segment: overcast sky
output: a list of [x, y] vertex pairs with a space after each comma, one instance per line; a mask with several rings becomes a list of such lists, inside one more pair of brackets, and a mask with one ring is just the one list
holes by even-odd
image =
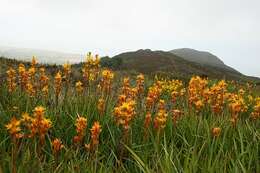
[[219, 57], [227, 64], [237, 69], [243, 73], [260, 77], [260, 0], [0, 0], [0, 45], [27, 48], [36, 48], [68, 52], [71, 53], [84, 53], [90, 51], [103, 55], [107, 55], [111, 56], [125, 51], [149, 48], [153, 50], [168, 50], [179, 48], [187, 47], [211, 52]]

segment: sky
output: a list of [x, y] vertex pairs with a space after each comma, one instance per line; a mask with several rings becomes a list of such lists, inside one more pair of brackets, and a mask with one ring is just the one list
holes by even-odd
[[178, 48], [191, 48], [204, 51], [208, 51], [216, 55], [227, 64], [246, 74], [260, 77], [260, 1], [258, 0], [0, 0], [0, 45], [24, 48], [31, 48], [51, 50], [82, 54], [90, 51], [97, 54], [112, 56], [127, 51], [132, 51], [140, 49], [164, 50], [166, 51]]

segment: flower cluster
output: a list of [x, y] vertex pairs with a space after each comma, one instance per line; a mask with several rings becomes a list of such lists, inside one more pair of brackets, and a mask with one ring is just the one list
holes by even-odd
[[40, 68], [40, 72], [39, 83], [40, 88], [39, 88], [43, 95], [43, 96], [47, 97], [49, 92], [49, 78], [46, 74], [45, 72], [45, 68], [41, 67], [43, 68]]
[[148, 93], [146, 99], [146, 105], [147, 111], [150, 111], [154, 105], [155, 105], [159, 98], [162, 92], [161, 82], [159, 81], [157, 81], [154, 85], [149, 88]]
[[237, 94], [231, 94], [229, 97], [229, 107], [231, 114], [231, 122], [233, 125], [235, 127], [239, 118], [240, 113], [246, 112], [248, 110], [248, 106], [246, 104], [244, 99], [241, 95]]
[[172, 117], [173, 123], [175, 126], [176, 128], [178, 121], [183, 113], [182, 111], [178, 109], [175, 109], [171, 112], [173, 113]]
[[207, 86], [208, 82], [208, 80], [206, 79], [202, 79], [201, 77], [197, 76], [196, 77], [192, 77], [189, 83], [188, 89], [189, 99], [189, 105], [190, 107], [194, 106], [197, 112], [201, 111], [205, 104], [204, 102], [203, 93]]
[[[122, 125], [123, 129], [127, 131], [130, 127], [130, 123], [133, 118], [134, 118], [135, 112], [135, 101], [131, 100], [132, 99], [128, 99], [126, 100], [120, 101], [118, 105], [114, 108], [114, 115], [117, 125]], [[124, 98], [126, 97], [121, 97]]]
[[45, 108], [41, 106], [35, 107], [33, 117], [31, 119], [30, 131], [31, 131], [30, 137], [33, 137], [38, 136], [40, 140], [41, 144], [44, 144], [45, 138], [45, 136], [50, 128], [51, 128], [51, 123], [50, 119], [45, 118]]
[[100, 63], [100, 59], [98, 55], [95, 55], [95, 59], [90, 52], [89, 54], [88, 52], [87, 57], [82, 69], [83, 77], [85, 81], [87, 84], [91, 81], [95, 80], [97, 78], [99, 71]]
[[102, 74], [101, 78], [102, 76], [101, 80], [100, 85], [102, 91], [107, 93], [111, 91], [113, 78], [114, 78], [114, 73], [110, 70], [106, 69], [102, 71], [101, 76]]
[[139, 74], [136, 79], [136, 86], [137, 92], [140, 96], [144, 91], [144, 75], [143, 74]]
[[257, 98], [256, 104], [253, 109], [253, 112], [251, 114], [251, 118], [254, 120], [256, 120], [260, 118], [260, 97], [258, 100]]
[[71, 72], [71, 65], [69, 63], [65, 63], [63, 66], [63, 71], [64, 77], [63, 77], [66, 82], [68, 83], [69, 81], [70, 76]]
[[154, 120], [154, 125], [155, 129], [156, 129], [160, 132], [161, 130], [165, 128], [168, 114], [167, 113], [165, 107], [165, 102], [164, 100], [160, 100], [158, 104], [158, 112]]
[[11, 93], [15, 91], [16, 89], [17, 84], [16, 83], [16, 72], [13, 68], [9, 68], [6, 73], [7, 73], [7, 79], [8, 87], [8, 91]]
[[14, 116], [6, 126], [5, 126], [9, 133], [14, 139], [18, 139], [23, 137], [23, 135], [21, 132], [20, 134], [21, 130], [21, 126], [20, 128], [21, 121], [16, 119]]
[[58, 98], [61, 92], [62, 86], [62, 75], [60, 71], [55, 75], [54, 84], [55, 94], [57, 98]]
[[87, 127], [87, 119], [83, 117], [79, 117], [76, 119], [76, 123], [75, 123], [77, 135], [76, 136], [75, 135], [73, 139], [74, 143], [78, 143], [82, 142], [85, 135], [85, 131]]
[[99, 114], [102, 115], [105, 113], [105, 100], [102, 98], [101, 97], [98, 101], [97, 107], [98, 109]]
[[205, 96], [206, 99], [207, 93], [209, 94], [209, 98], [208, 102], [210, 103], [212, 110], [214, 113], [218, 114], [222, 112], [223, 112], [224, 105], [225, 101], [225, 95], [227, 91], [227, 84], [223, 79], [216, 84], [211, 87], [208, 91], [204, 92]]
[[85, 146], [87, 150], [92, 150], [96, 149], [99, 143], [99, 138], [101, 131], [102, 131], [101, 126], [99, 122], [94, 122], [94, 123], [91, 129], [90, 128], [91, 134], [91, 140], [90, 144], [86, 144]]
[[79, 82], [76, 82], [75, 86], [77, 93], [81, 94], [83, 92], [84, 88], [83, 87], [83, 83], [81, 81], [77, 81]]
[[64, 148], [64, 146], [61, 141], [60, 139], [56, 138], [52, 141], [51, 145], [52, 143], [52, 150], [54, 155], [57, 156], [57, 154], [62, 150], [60, 149]]
[[26, 88], [27, 82], [28, 84], [29, 77], [28, 73], [24, 64], [20, 63], [18, 67], [19, 81], [20, 86], [22, 90], [25, 90]]

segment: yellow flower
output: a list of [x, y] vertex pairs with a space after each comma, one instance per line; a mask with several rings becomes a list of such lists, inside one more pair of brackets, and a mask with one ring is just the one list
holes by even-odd
[[103, 100], [102, 98], [98, 100], [98, 106], [97, 104], [98, 110], [100, 115], [103, 115], [105, 111], [105, 103], [104, 98]]
[[133, 118], [135, 114], [135, 101], [131, 100], [126, 100], [126, 101], [121, 103], [121, 104], [114, 108], [114, 115], [117, 125], [122, 125], [123, 129], [126, 131], [128, 131], [130, 127], [130, 123]]
[[54, 84], [56, 97], [58, 97], [61, 91], [62, 85], [62, 76], [60, 70], [55, 76]]
[[59, 153], [60, 152], [63, 147], [64, 149], [64, 146], [61, 141], [60, 139], [56, 138], [52, 141], [52, 148], [53, 152], [55, 155]]
[[93, 147], [98, 145], [99, 143], [99, 136], [102, 130], [101, 131], [101, 126], [99, 122], [94, 122], [94, 123], [91, 129], [90, 128], [91, 134], [91, 143]]
[[5, 126], [8, 131], [10, 135], [16, 138], [21, 138], [23, 136], [20, 132], [21, 130], [20, 125], [21, 121], [18, 120], [14, 117], [13, 117], [10, 122], [6, 125]]
[[9, 68], [6, 73], [7, 73], [7, 77], [8, 91], [11, 93], [15, 91], [16, 89], [17, 84], [16, 83], [16, 72], [13, 68]]
[[76, 119], [76, 123], [75, 123], [77, 135], [75, 136], [73, 140], [74, 140], [74, 143], [80, 143], [82, 141], [85, 134], [85, 130], [87, 127], [87, 119], [83, 117], [79, 117]]
[[215, 137], [219, 137], [221, 133], [221, 128], [217, 127], [213, 127], [215, 128], [212, 128], [212, 136]]
[[83, 91], [83, 83], [81, 81], [77, 81], [79, 82], [76, 82], [75, 87], [76, 87], [76, 91], [79, 93], [82, 93]]
[[37, 106], [36, 108], [35, 106], [34, 112], [34, 116], [39, 119], [42, 119], [45, 113], [45, 108], [42, 106]]
[[165, 102], [164, 100], [160, 100], [159, 103], [158, 108], [158, 112], [154, 120], [154, 125], [155, 129], [157, 129], [160, 133], [160, 129], [161, 130], [165, 128], [168, 115], [165, 109]]

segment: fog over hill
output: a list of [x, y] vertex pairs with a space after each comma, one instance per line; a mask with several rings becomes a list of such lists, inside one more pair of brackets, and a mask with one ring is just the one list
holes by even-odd
[[60, 52], [56, 51], [46, 50], [40, 49], [20, 48], [8, 47], [0, 46], [0, 56], [14, 59], [21, 60], [31, 60], [32, 56], [36, 56], [38, 61], [42, 63], [58, 64], [62, 64], [66, 62], [74, 63], [78, 63], [84, 60], [84, 55], [69, 53]]

